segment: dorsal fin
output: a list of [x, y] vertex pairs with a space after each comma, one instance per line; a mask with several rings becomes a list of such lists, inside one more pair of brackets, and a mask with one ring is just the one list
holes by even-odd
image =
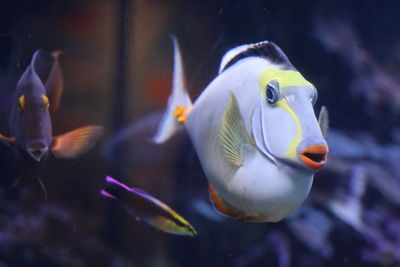
[[245, 58], [252, 57], [260, 57], [265, 59], [274, 64], [281, 65], [287, 69], [295, 69], [287, 57], [284, 53], [275, 43], [268, 41], [263, 41], [258, 43], [242, 45], [234, 48], [228, 51], [223, 57], [220, 64], [219, 73], [223, 72], [223, 71], [236, 63], [241, 60]]
[[40, 79], [43, 85], [46, 81], [49, 73], [53, 64], [54, 59], [52, 58], [50, 53], [43, 49], [40, 49], [36, 50], [32, 57], [31, 64], [32, 67]]
[[62, 53], [62, 51], [49, 52], [43, 49], [39, 49], [34, 53], [32, 61], [32, 66], [37, 74], [41, 80], [43, 85], [45, 86], [46, 94], [49, 98], [50, 102], [50, 112], [53, 113], [59, 108], [62, 93], [63, 89], [63, 76], [59, 62], [58, 58]]

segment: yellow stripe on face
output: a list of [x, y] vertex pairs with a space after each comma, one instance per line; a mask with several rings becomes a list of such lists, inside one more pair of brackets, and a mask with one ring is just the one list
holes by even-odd
[[302, 136], [302, 129], [299, 118], [298, 118], [296, 114], [289, 106], [284, 100], [280, 100], [277, 102], [277, 106], [278, 106], [285, 110], [291, 115], [295, 122], [296, 126], [296, 134], [294, 138], [290, 144], [286, 153], [285, 156], [291, 159], [295, 159], [297, 155], [297, 153], [296, 149], [301, 140]]
[[314, 87], [311, 83], [306, 80], [298, 71], [290, 70], [282, 70], [278, 68], [272, 67], [268, 67], [270, 68], [267, 68], [261, 73], [259, 77], [260, 88], [261, 89], [263, 94], [266, 87], [266, 86], [270, 81], [274, 80], [278, 80], [280, 88], [283, 88], [291, 86], [305, 86]]

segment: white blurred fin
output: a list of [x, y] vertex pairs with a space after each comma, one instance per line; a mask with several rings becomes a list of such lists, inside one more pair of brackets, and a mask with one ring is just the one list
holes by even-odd
[[192, 107], [192, 103], [188, 94], [185, 87], [184, 78], [184, 74], [183, 67], [179, 45], [176, 38], [173, 35], [172, 37], [174, 48], [174, 62], [173, 81], [172, 85], [173, 89], [168, 101], [167, 107], [156, 133], [152, 140], [158, 144], [166, 142], [167, 140], [184, 127], [184, 122], [188, 113]]
[[318, 120], [319, 124], [322, 134], [326, 141], [327, 137], [328, 139], [329, 121], [329, 117], [327, 108], [324, 106], [322, 106], [320, 111]]

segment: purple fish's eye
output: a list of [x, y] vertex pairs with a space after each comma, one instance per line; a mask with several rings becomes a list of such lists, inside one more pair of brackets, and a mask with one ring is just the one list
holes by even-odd
[[18, 100], [18, 108], [20, 112], [23, 112], [25, 108], [25, 96], [23, 95], [21, 95]]
[[42, 96], [42, 101], [43, 107], [46, 111], [49, 107], [49, 100], [47, 96], [43, 95]]

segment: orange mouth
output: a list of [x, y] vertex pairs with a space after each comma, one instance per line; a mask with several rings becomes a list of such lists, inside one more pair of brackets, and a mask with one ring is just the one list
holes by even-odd
[[326, 165], [327, 161], [327, 154], [329, 150], [327, 146], [325, 145], [314, 145], [316, 146], [311, 146], [307, 148], [300, 153], [300, 158], [305, 165], [311, 169], [317, 171], [324, 167]]

